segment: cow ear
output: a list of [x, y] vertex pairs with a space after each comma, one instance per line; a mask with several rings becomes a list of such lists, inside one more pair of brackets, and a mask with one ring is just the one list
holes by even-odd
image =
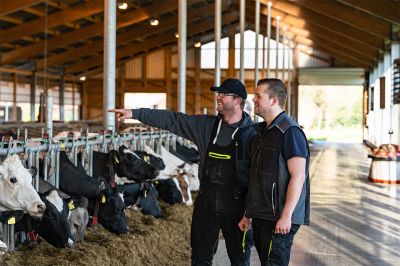
[[125, 145], [121, 145], [119, 148], [119, 153], [123, 154], [124, 152], [125, 149], [126, 151], [127, 147]]
[[36, 167], [35, 166], [31, 166], [29, 170], [29, 173], [33, 176], [31, 177], [35, 177], [36, 176], [38, 171]]
[[88, 199], [86, 197], [82, 196], [81, 199], [80, 205], [79, 206], [83, 208], [87, 209], [88, 205]]

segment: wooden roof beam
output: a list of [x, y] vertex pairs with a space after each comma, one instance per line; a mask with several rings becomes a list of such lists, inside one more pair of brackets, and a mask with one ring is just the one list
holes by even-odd
[[28, 7], [42, 2], [45, 0], [11, 0], [13, 1], [7, 0], [0, 0], [0, 16], [6, 15], [19, 10], [23, 8]]
[[334, 1], [326, 1], [304, 0], [288, 0], [296, 5], [302, 6], [303, 8], [308, 9], [321, 14], [332, 19], [345, 23], [348, 25], [355, 27], [367, 33], [373, 34], [378, 37], [383, 38], [390, 38], [390, 23], [381, 19], [375, 17], [371, 15], [356, 9], [346, 6]]
[[[160, 35], [156, 37], [149, 39], [142, 43], [130, 45], [123, 48], [117, 50], [117, 61], [129, 56], [159, 47], [166, 45], [172, 42], [176, 42], [175, 36], [164, 35]], [[78, 62], [71, 65], [65, 67], [65, 73], [71, 73], [81, 72], [88, 69], [99, 66], [103, 65], [103, 60], [102, 56], [97, 56], [90, 59]], [[207, 20], [200, 23], [192, 24], [188, 24], [187, 35], [188, 37], [205, 31], [206, 30], [214, 27], [213, 21], [207, 21]], [[229, 24], [239, 19], [237, 12], [231, 12], [222, 16], [223, 25]]]
[[[93, 0], [95, 1], [85, 2], [84, 3], [62, 11], [53, 13], [47, 16], [47, 28], [49, 29], [71, 22], [87, 16], [89, 16], [103, 11], [103, 1], [99, 0]], [[9, 42], [20, 38], [25, 36], [29, 36], [36, 33], [44, 30], [46, 19], [44, 15], [40, 18], [32, 21], [26, 22], [16, 27], [12, 27], [8, 29], [0, 31], [0, 44]]]
[[[150, 34], [160, 34], [164, 31], [171, 28], [177, 27], [178, 19], [177, 17], [172, 17], [162, 21], [160, 25], [156, 27], [147, 24], [140, 28], [134, 31], [130, 31], [117, 34], [117, 46], [134, 40], [138, 38], [142, 38]], [[85, 45], [76, 49], [71, 49], [63, 53], [51, 56], [47, 58], [47, 66], [59, 65], [63, 65], [64, 62], [79, 59], [82, 55], [86, 55], [95, 54], [102, 51], [104, 47], [103, 39], [95, 42]], [[214, 10], [214, 4], [210, 4], [208, 5], [196, 10], [188, 10], [187, 22], [199, 18], [204, 14], [210, 14], [211, 17]], [[37, 68], [39, 69], [43, 68], [44, 64], [44, 60], [39, 60], [37, 63]], [[228, 6], [225, 1], [222, 7], [222, 11], [228, 10]]]
[[357, 9], [361, 11], [372, 15], [378, 18], [384, 19], [388, 22], [400, 25], [400, 1], [386, 0], [373, 1], [369, 0], [335, 0], [340, 3]]
[[[324, 31], [319, 30], [318, 28], [311, 32], [302, 28], [298, 28], [294, 25], [286, 25], [284, 20], [283, 22], [282, 20], [280, 30], [283, 34], [283, 26], [286, 26], [288, 34], [292, 34], [297, 35], [316, 41], [323, 42], [327, 42], [341, 46], [343, 46], [346, 50], [350, 50], [355, 53], [359, 53], [366, 56], [370, 59], [372, 59], [378, 56], [378, 49], [374, 49], [361, 44], [350, 39], [345, 39], [346, 37], [338, 35], [334, 32]], [[261, 10], [261, 20], [266, 22], [267, 18], [267, 8]], [[261, 23], [261, 32], [266, 32], [266, 23]], [[250, 7], [250, 14], [248, 11], [246, 17], [252, 19], [250, 15], [255, 13]], [[276, 26], [276, 21], [274, 18], [272, 21], [272, 26]], [[248, 21], [253, 25], [254, 21]], [[273, 37], [275, 38], [275, 34]]]
[[272, 8], [271, 15], [274, 17], [281, 16], [283, 23], [296, 26], [297, 28], [301, 28], [311, 32], [317, 29], [322, 32], [327, 31], [335, 33], [346, 37], [362, 44], [370, 46], [372, 48], [379, 49], [383, 49], [383, 39], [371, 34], [363, 32], [357, 28], [353, 27], [320, 14], [295, 5], [290, 2], [282, 0], [261, 0], [262, 6], [262, 10], [266, 8], [268, 1], [272, 1]]
[[[157, 15], [176, 9], [176, 0], [166, 0], [161, 4], [157, 3], [149, 6], [125, 13], [117, 19], [117, 28], [119, 28], [134, 24], [145, 20]], [[51, 49], [65, 46], [75, 42], [83, 40], [96, 35], [102, 34], [104, 29], [104, 22], [81, 28], [80, 29], [65, 33], [61, 36], [50, 39], [47, 42], [48, 47]], [[45, 41], [40, 42], [24, 47], [17, 50], [11, 51], [2, 55], [2, 60], [0, 60], [4, 64], [9, 64], [21, 58], [29, 58], [44, 50]], [[201, 1], [199, 0], [192, 0], [192, 2]]]

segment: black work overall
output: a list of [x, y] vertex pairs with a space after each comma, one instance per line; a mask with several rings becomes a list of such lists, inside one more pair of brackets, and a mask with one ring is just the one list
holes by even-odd
[[[200, 191], [195, 203], [192, 221], [191, 235], [192, 257], [192, 265], [212, 265], [213, 256], [218, 243], [220, 229], [221, 229], [225, 240], [228, 255], [232, 265], [244, 265], [245, 261], [242, 244], [243, 233], [238, 229], [238, 224], [243, 215], [244, 209], [244, 196], [238, 188], [238, 179], [236, 169], [236, 150], [238, 142], [233, 139], [227, 147], [221, 147], [212, 142], [213, 137], [209, 142], [208, 146]], [[213, 128], [211, 136], [215, 135], [217, 130], [217, 122]]]

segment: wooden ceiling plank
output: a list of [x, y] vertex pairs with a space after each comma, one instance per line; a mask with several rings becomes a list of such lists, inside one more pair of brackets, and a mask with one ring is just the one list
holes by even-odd
[[[150, 18], [151, 17], [176, 9], [176, 0], [168, 0], [160, 4], [156, 4], [132, 11], [133, 12], [128, 12], [119, 17], [117, 21], [117, 28], [119, 28], [140, 22]], [[61, 36], [50, 39], [47, 42], [48, 47], [52, 49], [65, 46], [78, 41], [81, 41], [87, 38], [97, 35], [102, 34], [104, 28], [104, 24], [103, 22], [96, 24], [65, 33]], [[29, 58], [38, 53], [44, 50], [44, 41], [43, 41], [3, 54], [1, 60], [5, 65], [22, 58]]]
[[335, 0], [342, 4], [350, 6], [359, 10], [370, 14], [377, 17], [385, 20], [391, 23], [398, 24], [400, 25], [400, 1], [384, 0], [379, 0], [379, 2], [375, 1], [367, 0]]
[[[317, 28], [314, 31], [310, 32], [292, 25], [287, 25], [287, 32], [289, 33], [291, 32], [295, 35], [299, 35], [314, 41], [325, 42], [325, 41], [336, 44], [354, 52], [362, 54], [370, 58], [374, 58], [378, 56], [378, 49], [371, 48], [362, 44], [358, 42], [353, 41], [350, 39], [340, 35], [334, 32], [322, 31]], [[262, 10], [261, 21], [267, 21], [267, 11], [265, 11], [265, 15]], [[262, 23], [260, 32], [265, 33], [266, 31], [266, 23]], [[249, 19], [252, 19], [250, 15], [254, 14], [254, 10], [250, 10], [247, 14]], [[286, 26], [282, 20], [280, 29], [282, 35], [282, 25]], [[276, 26], [276, 20], [272, 20], [272, 26]], [[253, 20], [248, 22], [253, 23]]]
[[381, 19], [375, 17], [359, 10], [345, 6], [333, 1], [326, 1], [304, 0], [289, 0], [294, 4], [321, 14], [332, 19], [336, 20], [351, 26], [356, 27], [361, 30], [367, 33], [373, 34], [379, 37], [384, 38], [390, 38], [390, 23]]
[[282, 19], [282, 23], [288, 24], [308, 30], [311, 32], [317, 28], [321, 31], [328, 31], [336, 33], [374, 48], [379, 49], [383, 49], [384, 42], [383, 39], [371, 34], [365, 33], [357, 28], [355, 28], [339, 21], [334, 20], [329, 17], [324, 16], [318, 13], [311, 11], [299, 6], [297, 6], [290, 2], [281, 0], [261, 0], [262, 6], [261, 10], [265, 9], [264, 13], [267, 14], [266, 7], [268, 1], [272, 1], [272, 10], [271, 14], [274, 18], [279, 15]]
[[43, 2], [45, 0], [0, 0], [0, 16], [6, 15], [24, 8], [27, 7]]
[[[78, 59], [83, 55], [95, 54], [102, 51], [104, 47], [103, 39], [83, 46], [76, 49], [71, 49], [63, 53], [52, 56], [47, 58], [47, 66], [60, 65], [67, 61], [72, 61]], [[159, 34], [166, 30], [177, 26], [177, 17], [172, 17], [165, 20], [161, 21], [159, 26], [154, 27], [148, 24], [143, 27], [139, 28], [133, 32], [130, 31], [117, 34], [117, 46], [147, 35]], [[196, 10], [189, 10], [187, 18], [189, 22], [194, 19], [199, 18], [204, 14], [208, 14], [212, 15], [215, 6], [211, 4]], [[44, 65], [44, 61], [40, 59], [37, 63], [37, 68], [42, 69]], [[223, 5], [222, 10], [228, 10], [228, 5]]]
[[[139, 53], [159, 47], [163, 46], [169, 43], [177, 41], [176, 40], [175, 36], [161, 35], [151, 39], [139, 44], [134, 44], [117, 50], [117, 61], [123, 58]], [[88, 69], [94, 67], [103, 65], [103, 58], [100, 56], [98, 56], [93, 58], [79, 62], [73, 64], [65, 67], [66, 73], [72, 74], [77, 72], [81, 72]], [[200, 23], [194, 24], [189, 24], [187, 29], [188, 37], [202, 32], [208, 29], [212, 29], [214, 25], [213, 21], [207, 21], [207, 20]], [[238, 14], [235, 12], [231, 12], [222, 16], [223, 25], [229, 24], [234, 22], [238, 20]]]
[[[103, 11], [103, 1], [99, 0], [94, 0], [96, 1], [85, 2], [81, 4], [65, 10], [48, 15], [47, 22], [47, 28], [50, 29], [79, 19], [88, 16], [98, 13]], [[29, 36], [44, 30], [46, 21], [46, 17], [43, 17], [32, 21], [26, 22], [18, 26], [7, 29], [0, 32], [0, 44], [9, 42], [20, 38], [25, 36]]]

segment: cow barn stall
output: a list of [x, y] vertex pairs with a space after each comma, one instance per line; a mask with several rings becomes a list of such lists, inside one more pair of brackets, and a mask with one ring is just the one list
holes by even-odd
[[32, 248], [24, 247], [20, 250], [3, 255], [0, 259], [0, 265], [30, 265], [34, 266], [41, 265], [172, 265], [189, 265], [191, 251], [189, 242], [190, 236], [190, 226], [193, 207], [182, 204], [169, 205], [165, 203], [161, 203], [161, 207], [166, 217], [157, 219], [153, 217], [143, 215], [138, 211], [130, 210], [126, 210], [127, 221], [129, 228], [129, 234], [117, 236], [107, 231], [99, 225], [97, 228], [88, 228], [86, 232], [84, 241], [79, 243], [74, 249], [56, 249], [42, 240], [39, 245]]

